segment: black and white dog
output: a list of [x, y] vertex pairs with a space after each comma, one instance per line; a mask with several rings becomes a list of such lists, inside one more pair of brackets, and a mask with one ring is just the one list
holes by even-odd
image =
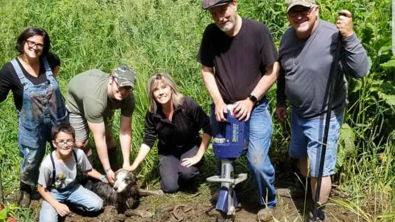
[[85, 185], [86, 188], [92, 191], [102, 198], [104, 205], [111, 205], [116, 207], [118, 213], [125, 213], [126, 209], [130, 209], [137, 206], [136, 205], [139, 196], [158, 195], [163, 195], [163, 192], [161, 190], [157, 191], [148, 191], [139, 189], [137, 184], [137, 180], [133, 173], [123, 169], [119, 169], [115, 174], [115, 182], [113, 187], [109, 184], [99, 181], [88, 180], [88, 181]]

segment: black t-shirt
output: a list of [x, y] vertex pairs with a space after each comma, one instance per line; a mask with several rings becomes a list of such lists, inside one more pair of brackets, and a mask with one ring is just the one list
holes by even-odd
[[[0, 71], [0, 103], [4, 101], [7, 97], [10, 90], [13, 92], [14, 97], [14, 101], [16, 108], [20, 111], [22, 106], [23, 92], [23, 87], [17, 74], [11, 62], [9, 62], [4, 65]], [[37, 78], [29, 74], [24, 68], [21, 64], [17, 58], [17, 62], [18, 62], [25, 77], [35, 85], [43, 83], [48, 80], [45, 74], [45, 68], [42, 60], [41, 62], [39, 75]], [[55, 54], [49, 52], [46, 58], [52, 70], [57, 66], [60, 66], [60, 61], [59, 57]]]
[[202, 129], [204, 133], [211, 135], [210, 121], [208, 116], [198, 104], [192, 99], [188, 97], [184, 97], [184, 100], [183, 104], [175, 108], [171, 122], [166, 118], [160, 108], [157, 113], [147, 112], [145, 120], [145, 126], [143, 143], [150, 147], [154, 145], [156, 139], [159, 138], [158, 147], [158, 152], [165, 155], [170, 154], [176, 155], [184, 152], [196, 145], [199, 146], [201, 142], [199, 134], [200, 129]]
[[205, 30], [197, 59], [204, 66], [211, 67], [215, 67], [215, 76], [216, 82], [224, 102], [228, 104], [245, 99], [249, 96], [265, 72], [265, 67], [272, 65], [278, 58], [278, 54], [271, 35], [266, 26], [258, 21], [242, 18], [242, 25], [238, 34], [232, 38], [228, 36], [213, 23], [207, 26]]

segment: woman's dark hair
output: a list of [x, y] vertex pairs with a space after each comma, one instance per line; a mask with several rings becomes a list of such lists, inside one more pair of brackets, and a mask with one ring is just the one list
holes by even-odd
[[75, 132], [73, 127], [69, 124], [61, 124], [54, 126], [52, 129], [52, 140], [55, 140], [58, 134], [61, 132], [72, 135], [73, 139], [75, 139]]
[[24, 45], [27, 39], [33, 36], [38, 35], [43, 37], [44, 42], [44, 46], [41, 54], [40, 57], [45, 57], [48, 53], [50, 49], [50, 39], [47, 32], [44, 29], [36, 27], [30, 27], [22, 32], [19, 36], [17, 42], [16, 47], [15, 47], [20, 54], [23, 54], [24, 52]]

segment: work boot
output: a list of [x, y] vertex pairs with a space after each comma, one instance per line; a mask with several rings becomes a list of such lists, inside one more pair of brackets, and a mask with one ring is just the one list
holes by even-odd
[[274, 208], [268, 207], [261, 209], [257, 214], [257, 218], [259, 222], [267, 222], [272, 220], [273, 218]]
[[117, 152], [116, 147], [112, 148], [109, 148], [108, 150], [108, 154], [110, 165], [111, 168], [113, 172], [115, 172], [119, 169], [120, 169], [117, 159]]
[[20, 182], [20, 197], [18, 203], [19, 206], [22, 207], [29, 207], [31, 202], [31, 196], [32, 190], [30, 185], [22, 182]]

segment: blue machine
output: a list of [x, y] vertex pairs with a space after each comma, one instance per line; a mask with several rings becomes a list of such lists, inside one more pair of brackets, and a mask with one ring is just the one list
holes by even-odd
[[[221, 162], [220, 175], [218, 175], [207, 178], [207, 182], [214, 182], [221, 183], [221, 188], [216, 205], [216, 209], [220, 212], [220, 220], [228, 221], [228, 219], [234, 218], [236, 210], [237, 201], [234, 188], [237, 184], [247, 179], [247, 173], [239, 174], [234, 175], [234, 160], [240, 157], [246, 153], [248, 148], [249, 134], [249, 121], [239, 121], [233, 112], [233, 105], [228, 105], [228, 112], [226, 116], [226, 122], [221, 122], [213, 121], [211, 122], [214, 139], [213, 148], [215, 155]], [[214, 107], [212, 107], [212, 112], [214, 111]]]

